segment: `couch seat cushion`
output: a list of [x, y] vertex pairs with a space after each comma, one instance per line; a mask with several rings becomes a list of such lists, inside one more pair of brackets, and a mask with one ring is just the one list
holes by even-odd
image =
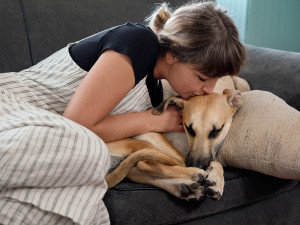
[[204, 217], [211, 216], [241, 206], [246, 205], [264, 199], [271, 197], [277, 194], [288, 190], [295, 186], [298, 181], [280, 179], [251, 171], [232, 168], [225, 168], [225, 184], [224, 193], [220, 200], [216, 201], [209, 199], [199, 202], [189, 202], [179, 199], [160, 189], [147, 185], [134, 183], [128, 180], [124, 180], [106, 193], [104, 200], [110, 215], [111, 224], [174, 224], [182, 222], [186, 222]]

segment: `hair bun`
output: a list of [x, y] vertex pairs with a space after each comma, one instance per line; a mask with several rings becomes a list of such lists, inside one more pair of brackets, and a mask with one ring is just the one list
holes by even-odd
[[166, 22], [171, 16], [172, 15], [170, 11], [167, 3], [162, 3], [156, 8], [150, 17], [145, 20], [149, 21], [149, 27], [156, 33], [163, 29], [164, 25]]

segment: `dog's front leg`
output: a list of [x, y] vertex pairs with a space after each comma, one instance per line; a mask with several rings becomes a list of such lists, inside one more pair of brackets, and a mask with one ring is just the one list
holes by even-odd
[[[206, 171], [195, 167], [166, 166], [156, 162], [147, 161], [140, 161], [136, 167], [138, 169], [148, 176], [146, 179], [148, 181], [150, 176], [150, 182], [154, 181], [155, 184], [147, 183], [156, 186], [168, 191], [172, 194], [178, 197], [189, 200], [193, 198], [200, 200], [196, 197], [201, 197], [202, 200], [202, 194], [206, 194], [206, 196], [212, 199], [217, 200], [222, 196], [224, 187], [224, 171], [222, 165], [216, 161], [212, 161]], [[204, 188], [199, 186], [205, 186], [205, 192], [202, 192], [202, 188]], [[199, 195], [199, 190], [196, 189], [201, 189], [201, 195]], [[190, 187], [196, 187], [195, 191]], [[197, 191], [197, 194], [193, 193]]]
[[[184, 167], [170, 166], [178, 169], [178, 173], [181, 169], [183, 174], [178, 174], [178, 177], [172, 176], [168, 178], [167, 174], [165, 173], [162, 175], [156, 174], [156, 172], [150, 174], [147, 170], [141, 170], [136, 167], [132, 168], [130, 172], [128, 173], [127, 178], [135, 182], [147, 184], [157, 187], [166, 191], [177, 197], [188, 201], [195, 200], [200, 201], [206, 197], [205, 179], [202, 175], [206, 176], [206, 172], [200, 169], [189, 167], [191, 168]], [[159, 176], [152, 176], [157, 175]]]
[[220, 163], [216, 161], [212, 161], [206, 171], [208, 174], [208, 175], [205, 182], [206, 184], [206, 190], [207, 196], [213, 199], [217, 200], [222, 196], [224, 188], [224, 183], [225, 185], [224, 178], [224, 171], [222, 166], [221, 163]]

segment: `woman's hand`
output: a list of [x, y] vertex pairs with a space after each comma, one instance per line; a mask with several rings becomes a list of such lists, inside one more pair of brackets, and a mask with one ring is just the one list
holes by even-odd
[[175, 105], [169, 105], [165, 111], [161, 114], [160, 115], [156, 115], [152, 114], [152, 109], [145, 112], [148, 113], [147, 118], [147, 123], [148, 121], [150, 131], [157, 132], [177, 132], [184, 131], [183, 125], [182, 123], [182, 119]]

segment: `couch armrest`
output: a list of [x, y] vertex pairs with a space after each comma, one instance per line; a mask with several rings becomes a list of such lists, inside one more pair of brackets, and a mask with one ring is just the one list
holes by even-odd
[[248, 81], [252, 89], [256, 89], [269, 91], [275, 94], [283, 99], [290, 105], [300, 111], [300, 53], [284, 51], [266, 48], [252, 46], [250, 45], [245, 45], [247, 52], [247, 58], [245, 63], [242, 68], [239, 76], [242, 77]]

